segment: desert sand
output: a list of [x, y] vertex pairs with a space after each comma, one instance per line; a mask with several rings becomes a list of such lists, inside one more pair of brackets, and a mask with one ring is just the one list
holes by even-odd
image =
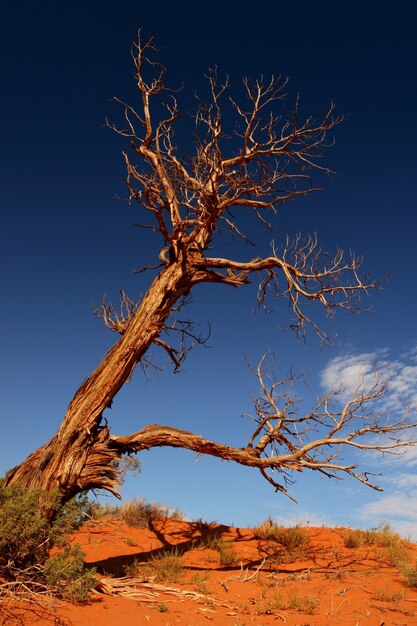
[[[346, 528], [297, 528], [308, 540], [304, 545], [288, 549], [274, 541], [259, 537], [255, 529], [227, 527], [223, 525], [165, 519], [153, 522], [145, 529], [129, 527], [120, 521], [103, 519], [86, 523], [72, 538], [73, 543], [80, 543], [86, 553], [85, 562], [95, 567], [102, 581], [101, 590], [95, 591], [87, 604], [77, 605], [57, 600], [47, 614], [20, 613], [23, 625], [124, 626], [174, 626], [227, 625], [236, 626], [284, 624], [288, 626], [409, 626], [417, 623], [417, 589], [407, 585], [398, 567], [393, 564], [393, 550], [382, 542], [374, 542], [346, 548], [346, 540], [353, 532]], [[184, 569], [175, 572], [175, 582], [169, 581], [170, 561], [166, 567], [169, 580], [162, 580], [151, 575], [158, 558], [167, 554], [174, 555], [174, 565], [180, 563]], [[417, 559], [417, 545], [402, 541], [395, 549], [396, 559], [401, 551], [413, 565]]]

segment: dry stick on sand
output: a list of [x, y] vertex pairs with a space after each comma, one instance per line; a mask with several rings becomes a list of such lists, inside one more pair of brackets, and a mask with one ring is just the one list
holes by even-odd
[[[183, 600], [190, 599], [199, 602], [207, 602], [207, 596], [190, 590], [184, 590], [152, 582], [147, 579], [129, 577], [117, 578], [119, 579], [109, 578], [102, 578], [95, 590], [108, 595], [118, 595], [134, 599], [139, 599], [148, 602], [155, 602], [159, 601], [159, 594], [165, 594], [172, 595]], [[230, 605], [213, 599], [209, 599], [211, 603], [228, 608], [234, 608]]]

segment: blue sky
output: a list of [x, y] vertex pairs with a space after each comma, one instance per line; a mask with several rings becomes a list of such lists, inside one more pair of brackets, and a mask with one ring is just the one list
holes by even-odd
[[[231, 77], [233, 93], [239, 93], [241, 76], [291, 75], [290, 101], [299, 90], [304, 114], [316, 113], [332, 99], [348, 119], [336, 130], [336, 145], [328, 151], [327, 162], [338, 174], [322, 181], [327, 191], [284, 206], [276, 217], [279, 236], [317, 231], [321, 243], [332, 252], [337, 246], [364, 255], [364, 267], [377, 277], [392, 275], [386, 286], [365, 303], [374, 309], [358, 316], [337, 315], [331, 327], [340, 335], [337, 348], [322, 348], [312, 334], [307, 344], [298, 344], [294, 335], [280, 331], [287, 317], [287, 305], [283, 300], [274, 314], [252, 313], [256, 298], [252, 287], [239, 291], [208, 285], [196, 290], [187, 315], [213, 328], [208, 349], [197, 348], [189, 355], [182, 373], [174, 375], [169, 367], [146, 382], [139, 369], [115, 402], [109, 418], [114, 433], [128, 433], [148, 423], [172, 424], [236, 446], [245, 445], [251, 422], [241, 415], [250, 413], [257, 384], [242, 355], [255, 364], [269, 346], [277, 356], [276, 371], [285, 375], [290, 367], [306, 373], [307, 384], [299, 388], [305, 406], [342, 376], [346, 380], [373, 363], [383, 364], [396, 382], [387, 397], [386, 410], [401, 411], [402, 400], [415, 403], [416, 359], [416, 214], [415, 155], [417, 83], [416, 10], [413, 3], [263, 2], [249, 12], [238, 3], [160, 2], [154, 6], [129, 0], [80, 3], [25, 2], [3, 8], [0, 23], [1, 102], [1, 219], [0, 242], [2, 305], [0, 309], [0, 418], [3, 435], [0, 440], [0, 474], [5, 472], [54, 434], [77, 387], [89, 375], [115, 338], [91, 313], [91, 303], [99, 304], [104, 293], [115, 300], [120, 289], [137, 296], [146, 289], [150, 276], [131, 271], [155, 260], [155, 242], [132, 224], [140, 219], [140, 209], [115, 198], [124, 195], [123, 142], [102, 125], [106, 117], [118, 117], [111, 96], [136, 102], [130, 48], [138, 27], [156, 36], [171, 86], [183, 85], [185, 107], [191, 106], [191, 93], [204, 89], [203, 72], [215, 65]], [[126, 497], [143, 497], [181, 508], [187, 515], [241, 525], [255, 524], [271, 514], [279, 521], [371, 526], [388, 519], [404, 532], [412, 534], [417, 518], [416, 452], [392, 463], [364, 459], [364, 465], [384, 474], [379, 481], [386, 491], [379, 495], [351, 481], [328, 481], [301, 475], [292, 491], [298, 505], [275, 493], [256, 471], [182, 451], [163, 449], [141, 454], [142, 474], [128, 479], [122, 491]], [[269, 254], [267, 237], [261, 234], [257, 254]], [[187, 147], [191, 138], [180, 137]]]

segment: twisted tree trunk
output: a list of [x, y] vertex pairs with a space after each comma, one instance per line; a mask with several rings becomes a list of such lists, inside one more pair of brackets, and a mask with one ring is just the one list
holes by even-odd
[[25, 487], [49, 490], [58, 489], [66, 500], [81, 491], [103, 488], [117, 494], [118, 475], [115, 463], [124, 450], [121, 445], [115, 447], [110, 439], [108, 426], [102, 426], [104, 409], [110, 407], [113, 399], [124, 383], [128, 380], [137, 364], [160, 333], [164, 323], [178, 299], [190, 288], [190, 281], [179, 261], [164, 268], [154, 280], [137, 311], [124, 329], [120, 329], [122, 336], [108, 352], [98, 367], [81, 385], [70, 404], [57, 434], [43, 446], [30, 455], [23, 463], [9, 472], [7, 476], [7, 483], [17, 482]]

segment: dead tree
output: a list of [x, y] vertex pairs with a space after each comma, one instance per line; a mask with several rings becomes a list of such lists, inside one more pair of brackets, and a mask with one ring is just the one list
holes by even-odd
[[[376, 383], [370, 390], [357, 389], [341, 410], [331, 406], [332, 395], [323, 398], [307, 416], [292, 414], [293, 402], [274, 381], [268, 386], [263, 362], [258, 371], [262, 395], [256, 403], [256, 429], [248, 442], [241, 449], [210, 441], [192, 433], [161, 425], [149, 425], [128, 436], [113, 435], [102, 414], [153, 344], [165, 349], [177, 369], [186, 353], [182, 339], [194, 331], [176, 320], [175, 312], [194, 286], [200, 283], [214, 283], [239, 288], [259, 279], [258, 304], [263, 307], [268, 293], [288, 299], [292, 307], [294, 329], [300, 334], [310, 324], [324, 341], [325, 335], [304, 305], [312, 302], [331, 315], [337, 308], [354, 309], [360, 296], [376, 285], [360, 275], [358, 258], [345, 258], [341, 250], [331, 258], [322, 253], [315, 237], [273, 244], [270, 255], [241, 261], [211, 255], [217, 231], [226, 229], [232, 237], [247, 237], [241, 222], [242, 211], [253, 211], [263, 226], [272, 224], [277, 207], [299, 195], [305, 196], [317, 190], [310, 181], [315, 169], [329, 172], [321, 160], [332, 131], [341, 121], [331, 104], [318, 121], [310, 117], [301, 120], [297, 98], [291, 115], [280, 113], [288, 80], [273, 78], [268, 82], [243, 80], [244, 94], [242, 103], [228, 96], [229, 80], [220, 81], [215, 70], [207, 74], [209, 101], [197, 100], [197, 109], [193, 117], [195, 153], [187, 158], [174, 142], [174, 132], [180, 112], [174, 92], [166, 89], [164, 69], [153, 60], [155, 49], [151, 38], [144, 44], [139, 37], [133, 51], [140, 108], [115, 99], [123, 107], [125, 128], [111, 127], [130, 143], [130, 152], [124, 152], [130, 198], [142, 207], [145, 227], [161, 234], [160, 268], [140, 302], [122, 294], [120, 313], [105, 303], [98, 311], [107, 326], [121, 336], [94, 371], [78, 389], [55, 436], [7, 474], [7, 484], [16, 482], [29, 488], [58, 489], [64, 500], [89, 489], [105, 489], [117, 495], [118, 481], [117, 461], [122, 454], [162, 446], [180, 447], [257, 468], [277, 489], [285, 492], [293, 471], [316, 470], [328, 476], [347, 474], [376, 489], [365, 472], [361, 474], [355, 466], [337, 461], [338, 453], [346, 447], [362, 450], [393, 451], [414, 441], [403, 437], [412, 425], [403, 418], [395, 422], [382, 421], [372, 413], [369, 404], [383, 393], [383, 384]], [[224, 126], [224, 106], [233, 109], [236, 125], [234, 137], [227, 137]], [[180, 336], [179, 347], [172, 342], [174, 336]], [[154, 111], [166, 111], [157, 120]]]

